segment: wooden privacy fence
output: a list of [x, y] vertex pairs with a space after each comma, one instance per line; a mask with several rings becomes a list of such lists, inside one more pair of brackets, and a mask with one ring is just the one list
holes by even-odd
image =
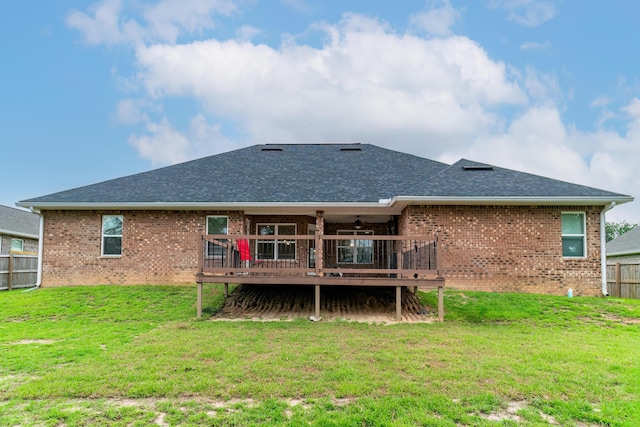
[[7, 255], [0, 255], [0, 290], [8, 290], [20, 288], [27, 288], [35, 286], [37, 282], [38, 255], [14, 254]]
[[607, 291], [610, 296], [624, 298], [640, 299], [640, 263], [628, 264], [615, 263], [615, 264], [607, 264]]

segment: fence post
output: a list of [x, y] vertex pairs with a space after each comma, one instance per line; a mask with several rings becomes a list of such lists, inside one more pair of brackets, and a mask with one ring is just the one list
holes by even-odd
[[10, 252], [9, 255], [8, 274], [8, 291], [12, 290], [13, 274], [13, 264], [14, 260], [13, 256], [14, 256], [12, 252]]
[[616, 292], [615, 297], [621, 297], [621, 266], [620, 262], [616, 262], [615, 267], [615, 286]]

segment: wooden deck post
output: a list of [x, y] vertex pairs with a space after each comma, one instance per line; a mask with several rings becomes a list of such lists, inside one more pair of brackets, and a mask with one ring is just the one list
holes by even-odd
[[445, 321], [444, 320], [444, 303], [443, 286], [439, 286], [438, 289], [438, 320], [441, 322]]
[[435, 246], [436, 250], [436, 277], [441, 278], [442, 278], [441, 271], [442, 273], [441, 262], [442, 257], [441, 259], [442, 246], [440, 240], [440, 232], [439, 230], [436, 234]]
[[396, 286], [396, 319], [397, 321], [401, 321], [401, 310], [402, 290], [402, 286]]
[[201, 318], [202, 316], [202, 293], [203, 285], [200, 281], [198, 284], [197, 282], [197, 318]]
[[199, 273], [203, 273], [204, 269], [204, 253], [206, 245], [205, 239], [205, 235], [204, 232], [201, 236], [200, 248], [198, 256], [198, 271]]
[[228, 298], [229, 294], [229, 283], [224, 283], [224, 295], [225, 299]]
[[320, 285], [316, 284], [315, 287], [315, 295], [314, 302], [315, 300], [314, 307], [314, 320], [317, 320], [316, 321], [320, 320]]
[[322, 237], [324, 234], [324, 211], [316, 211], [316, 220], [315, 243], [316, 248], [315, 263], [315, 268], [316, 276], [321, 276], [324, 274], [320, 271], [324, 268], [323, 257], [324, 259], [323, 248], [323, 241]]

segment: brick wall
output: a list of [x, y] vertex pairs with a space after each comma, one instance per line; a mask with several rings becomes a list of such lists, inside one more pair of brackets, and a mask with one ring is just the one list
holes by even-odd
[[[243, 229], [243, 212], [213, 211], [209, 212], [197, 211], [44, 211], [43, 286], [95, 284], [193, 283], [197, 269], [200, 236], [205, 230], [207, 215], [228, 215], [229, 234], [241, 234]], [[101, 228], [103, 215], [123, 215], [122, 257], [101, 257]]]
[[[600, 207], [583, 207], [441, 206], [409, 206], [402, 213], [399, 223], [400, 234], [440, 234], [442, 273], [449, 288], [491, 291], [508, 291], [555, 294], [566, 294], [568, 288], [572, 288], [575, 295], [599, 295], [601, 286], [600, 243]], [[585, 212], [587, 231], [587, 259], [562, 259], [561, 212]]]
[[[598, 295], [601, 287], [600, 256], [600, 207], [517, 207], [455, 206], [410, 206], [405, 209], [399, 219], [399, 232], [404, 235], [417, 234], [425, 235], [440, 233], [442, 272], [449, 288], [563, 294], [571, 287], [576, 295]], [[296, 223], [298, 234], [306, 234], [308, 224], [315, 224], [315, 217], [299, 216], [249, 216], [245, 219], [240, 211], [44, 211], [43, 286], [101, 284], [192, 283], [197, 270], [200, 236], [205, 230], [207, 215], [228, 215], [230, 234], [242, 234], [250, 222], [253, 235], [257, 223]], [[587, 259], [562, 259], [561, 213], [569, 211], [585, 212], [587, 227]], [[106, 215], [123, 215], [122, 257], [101, 257], [101, 220]], [[333, 235], [337, 229], [349, 229], [351, 224], [328, 224], [326, 232]], [[372, 226], [377, 234], [386, 234], [386, 230]]]

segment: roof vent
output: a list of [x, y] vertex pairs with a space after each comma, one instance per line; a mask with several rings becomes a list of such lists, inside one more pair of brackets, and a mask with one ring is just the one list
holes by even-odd
[[478, 170], [492, 170], [494, 169], [493, 166], [489, 165], [468, 165], [461, 168], [464, 170], [473, 170], [471, 171]]
[[282, 148], [272, 147], [268, 147], [266, 148], [262, 148], [261, 151], [274, 152], [280, 152], [284, 150]]
[[343, 147], [339, 149], [341, 150], [339, 151], [362, 151], [361, 147]]

